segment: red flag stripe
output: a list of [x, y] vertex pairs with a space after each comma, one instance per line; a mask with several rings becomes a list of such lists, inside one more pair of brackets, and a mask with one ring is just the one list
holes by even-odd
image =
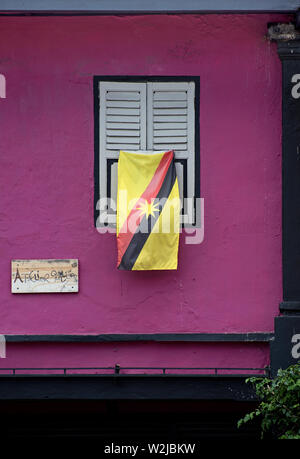
[[[171, 163], [174, 155], [173, 150], [172, 150], [165, 153], [162, 158], [149, 184], [129, 214], [118, 234], [118, 256], [117, 267], [120, 263], [124, 254], [144, 215], [141, 215], [141, 211], [138, 207], [146, 201], [150, 203], [157, 195], [161, 187]], [[130, 229], [129, 231], [128, 224], [130, 220]]]

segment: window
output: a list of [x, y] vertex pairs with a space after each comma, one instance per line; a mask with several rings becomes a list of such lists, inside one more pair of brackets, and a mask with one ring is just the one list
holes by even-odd
[[112, 203], [116, 203], [117, 189], [117, 163], [120, 150], [138, 151], [153, 150], [159, 151], [174, 150], [180, 195], [183, 207], [182, 212], [184, 217], [185, 226], [197, 225], [197, 214], [195, 206], [195, 198], [199, 196], [199, 163], [199, 77], [129, 77], [125, 78], [115, 77], [94, 77], [95, 105], [95, 221], [97, 226], [102, 226], [98, 219], [99, 213], [98, 202], [100, 198], [112, 198], [112, 202], [108, 207], [109, 220], [113, 223], [116, 210]]

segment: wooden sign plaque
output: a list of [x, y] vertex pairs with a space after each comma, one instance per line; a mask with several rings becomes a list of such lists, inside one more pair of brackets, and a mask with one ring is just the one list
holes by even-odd
[[71, 293], [78, 292], [78, 259], [37, 259], [33, 260], [11, 260], [11, 293]]

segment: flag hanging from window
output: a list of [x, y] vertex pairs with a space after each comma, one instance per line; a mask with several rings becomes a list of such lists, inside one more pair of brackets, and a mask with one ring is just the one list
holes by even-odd
[[120, 151], [118, 166], [117, 226], [117, 241], [118, 255], [117, 268], [125, 270], [166, 270], [177, 269], [180, 220], [180, 204], [178, 184], [173, 151], [159, 152], [148, 152], [144, 153], [136, 152]]

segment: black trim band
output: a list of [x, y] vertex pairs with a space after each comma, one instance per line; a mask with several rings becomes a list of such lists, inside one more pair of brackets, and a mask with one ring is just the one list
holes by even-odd
[[139, 342], [143, 341], [150, 342], [211, 342], [215, 343], [222, 342], [255, 342], [259, 343], [264, 342], [268, 343], [273, 339], [274, 334], [270, 332], [260, 333], [167, 333], [133, 334], [107, 334], [93, 335], [89, 334], [85, 335], [76, 334], [28, 335], [5, 335], [6, 341], [8, 343], [30, 343], [39, 342], [56, 343], [60, 342], [69, 343], [86, 343], [109, 342]]
[[281, 303], [280, 304], [280, 312], [285, 313], [300, 313], [300, 301], [285, 301]]

